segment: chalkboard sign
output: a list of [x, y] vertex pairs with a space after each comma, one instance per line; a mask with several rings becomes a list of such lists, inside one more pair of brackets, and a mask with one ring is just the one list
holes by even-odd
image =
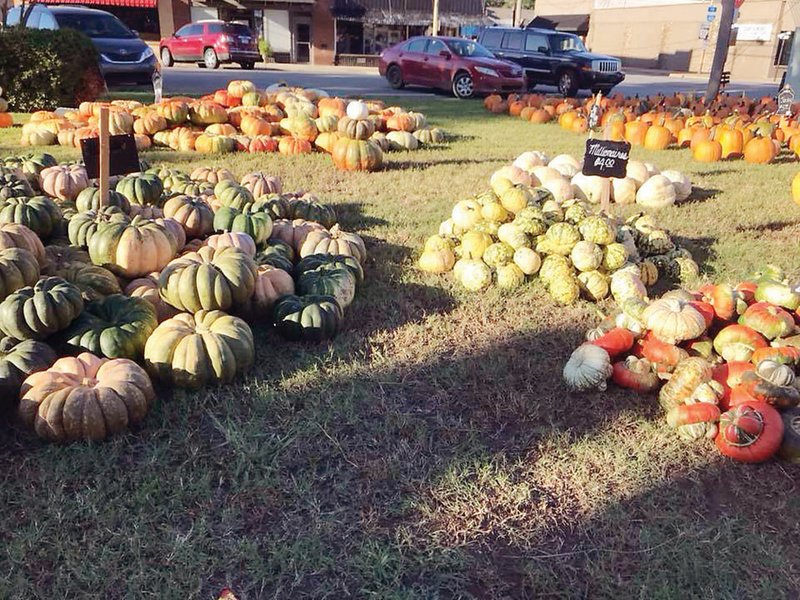
[[789, 85], [785, 85], [778, 94], [777, 99], [778, 106], [777, 113], [781, 115], [789, 115], [792, 111], [792, 105], [795, 99], [795, 94], [793, 88]]
[[625, 177], [631, 144], [625, 142], [620, 142], [591, 139], [587, 139], [582, 174], [589, 176], [593, 176], [621, 178]]
[[[109, 137], [110, 160], [109, 176], [122, 175], [140, 171], [139, 159], [134, 137], [131, 133], [121, 135], [114, 135]], [[81, 140], [81, 149], [88, 177], [94, 179], [99, 177], [99, 138], [87, 138]]]

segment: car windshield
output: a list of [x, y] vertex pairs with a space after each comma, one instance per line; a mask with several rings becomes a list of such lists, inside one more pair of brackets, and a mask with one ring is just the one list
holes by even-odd
[[70, 28], [78, 30], [91, 38], [100, 38], [131, 39], [137, 37], [122, 22], [115, 17], [109, 14], [85, 13], [65, 13], [56, 15], [56, 20], [61, 28]]
[[225, 28], [227, 33], [232, 35], [245, 36], [251, 36], [252, 34], [250, 29], [248, 26], [241, 24], [227, 24]]
[[494, 58], [493, 54], [483, 46], [476, 42], [468, 40], [448, 40], [447, 44], [456, 55], [464, 57], [489, 58]]
[[587, 50], [578, 36], [562, 34], [552, 36], [551, 39], [552, 46], [558, 51], [565, 52], [573, 51], [580, 52], [584, 52]]

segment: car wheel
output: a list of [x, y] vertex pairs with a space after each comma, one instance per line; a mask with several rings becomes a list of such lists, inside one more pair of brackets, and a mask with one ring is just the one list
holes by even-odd
[[213, 48], [208, 48], [203, 52], [204, 63], [207, 68], [211, 69], [215, 69], [219, 67], [219, 61], [216, 53]]
[[465, 72], [462, 72], [457, 74], [453, 80], [452, 89], [453, 95], [461, 99], [471, 98], [474, 94], [474, 82], [471, 75]]
[[168, 48], [162, 48], [161, 53], [161, 62], [163, 66], [167, 67], [171, 67], [174, 63], [174, 61], [170, 51]]
[[390, 86], [395, 89], [401, 89], [405, 86], [405, 82], [403, 80], [402, 71], [398, 65], [391, 65], [388, 69], [386, 73], [386, 78]]
[[240, 64], [243, 70], [253, 70], [256, 63], [252, 62], [245, 62]]
[[578, 90], [577, 78], [574, 72], [569, 70], [563, 72], [559, 75], [558, 84], [559, 93], [566, 97], [574, 97]]

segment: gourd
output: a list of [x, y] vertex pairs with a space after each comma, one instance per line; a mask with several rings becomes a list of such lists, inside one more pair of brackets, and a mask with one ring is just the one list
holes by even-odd
[[539, 270], [542, 263], [541, 257], [533, 250], [529, 248], [520, 248], [515, 251], [513, 258], [513, 261], [525, 275], [535, 275]]
[[152, 384], [146, 372], [133, 361], [124, 359], [107, 360], [85, 352], [76, 356], [58, 359], [49, 369], [30, 375], [22, 384], [18, 415], [23, 425], [45, 440], [62, 443], [83, 440], [100, 441], [111, 435], [117, 434], [142, 421], [155, 398]]
[[321, 341], [332, 339], [339, 332], [343, 319], [343, 312], [336, 299], [330, 296], [303, 296], [287, 295], [277, 301], [274, 307], [273, 316], [277, 331], [283, 337], [291, 341]]
[[16, 406], [21, 385], [25, 378], [32, 374], [49, 368], [57, 359], [55, 351], [48, 345], [42, 342], [31, 340], [19, 341], [9, 337], [0, 339], [0, 411], [4, 412]]
[[0, 251], [0, 302], [18, 289], [34, 285], [40, 277], [40, 268], [39, 263], [31, 252], [22, 248], [8, 248]]
[[497, 267], [495, 274], [497, 284], [500, 289], [514, 289], [520, 287], [525, 281], [525, 274], [515, 263], [511, 262]]
[[99, 225], [97, 231], [88, 242], [89, 254], [93, 263], [104, 267], [117, 274], [127, 278], [135, 278], [154, 271], [159, 271], [176, 255], [178, 242], [164, 226], [153, 221], [137, 216], [130, 221], [114, 220]]
[[662, 298], [651, 303], [644, 312], [645, 325], [660, 339], [672, 344], [697, 338], [706, 330], [706, 322], [702, 314], [691, 304], [675, 298]]
[[711, 379], [712, 373], [711, 367], [707, 361], [698, 357], [691, 357], [683, 360], [677, 365], [671, 377], [661, 390], [659, 394], [659, 402], [663, 409], [668, 412], [677, 406], [683, 404], [688, 400], [699, 385]]
[[61, 210], [51, 198], [44, 196], [35, 196], [33, 197], [14, 197], [0, 200], [0, 224], [16, 223], [26, 226], [42, 239], [46, 239], [59, 231], [63, 217]]
[[197, 389], [210, 385], [229, 382], [252, 367], [255, 356], [254, 338], [251, 329], [242, 319], [217, 310], [213, 311], [200, 310], [194, 314], [181, 313], [159, 325], [147, 341], [144, 351], [144, 358], [147, 371], [155, 378], [167, 385]]
[[200, 238], [205, 237], [213, 231], [214, 225], [214, 213], [208, 203], [202, 198], [183, 195], [171, 197], [164, 205], [164, 216], [175, 220], [183, 226], [187, 237], [192, 238]]
[[43, 340], [55, 333], [69, 326], [83, 310], [84, 304], [80, 290], [75, 286], [58, 277], [45, 277], [37, 282], [34, 286], [22, 288], [9, 296], [0, 304], [0, 328], [5, 335], [20, 340]]
[[563, 378], [568, 387], [576, 391], [584, 391], [595, 390], [604, 391], [607, 386], [607, 381], [613, 370], [608, 352], [599, 346], [587, 343], [580, 346], [573, 352], [563, 369]]
[[598, 270], [592, 270], [579, 273], [577, 279], [580, 289], [589, 300], [597, 302], [607, 297], [609, 293], [609, 280], [607, 276]]

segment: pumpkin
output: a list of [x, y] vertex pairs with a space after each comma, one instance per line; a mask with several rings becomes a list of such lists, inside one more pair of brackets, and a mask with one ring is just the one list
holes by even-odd
[[278, 152], [278, 141], [268, 134], [255, 134], [252, 138], [248, 147], [248, 152], [252, 153], [261, 152]]
[[278, 334], [290, 341], [322, 341], [332, 339], [339, 332], [343, 319], [343, 312], [336, 299], [331, 296], [304, 296], [288, 295], [279, 299], [275, 304], [273, 312], [273, 317]]
[[800, 293], [793, 290], [787, 285], [768, 279], [759, 283], [754, 295], [754, 299], [759, 302], [766, 302], [795, 312], [800, 306]]
[[391, 131], [385, 136], [389, 145], [389, 149], [395, 151], [410, 151], [417, 150], [419, 146], [418, 140], [410, 133], [406, 131]]
[[30, 375], [22, 384], [18, 415], [22, 424], [44, 439], [58, 443], [85, 440], [100, 441], [142, 421], [155, 398], [152, 384], [146, 372], [133, 361], [124, 359], [107, 360], [88, 353], [82, 353], [76, 357], [68, 357], [57, 360], [49, 369]]
[[723, 359], [729, 362], [748, 362], [756, 350], [768, 347], [768, 344], [762, 335], [749, 327], [742, 325], [729, 325], [720, 331], [714, 339], [714, 349]]
[[249, 369], [254, 364], [255, 352], [252, 331], [242, 319], [217, 310], [211, 311], [201, 310], [194, 314], [183, 313], [165, 321], [158, 326], [148, 340], [144, 352], [145, 364], [149, 373], [164, 384], [197, 389], [210, 385], [229, 382]]
[[288, 155], [294, 155], [311, 153], [313, 151], [313, 147], [310, 141], [290, 136], [282, 136], [279, 141], [278, 150], [281, 154]]
[[630, 298], [647, 299], [647, 290], [638, 274], [627, 271], [619, 271], [614, 273], [611, 277], [610, 291], [615, 300], [620, 304]]
[[374, 123], [368, 120], [358, 120], [344, 117], [338, 120], [337, 131], [343, 137], [353, 140], [367, 140], [372, 136], [375, 131], [375, 127]]
[[667, 383], [662, 388], [659, 394], [659, 402], [662, 408], [667, 412], [689, 400], [697, 387], [701, 384], [710, 380], [712, 375], [711, 365], [705, 359], [698, 357], [690, 357], [679, 362]]
[[514, 264], [519, 267], [523, 274], [528, 275], [535, 275], [539, 270], [542, 263], [541, 257], [533, 250], [529, 248], [520, 248], [515, 251], [513, 258]]
[[167, 129], [168, 124], [166, 118], [155, 111], [151, 111], [144, 114], [133, 123], [133, 131], [137, 134], [141, 134], [151, 136], [160, 131]]
[[164, 216], [175, 220], [184, 228], [187, 238], [200, 238], [205, 237], [213, 231], [214, 213], [205, 199], [183, 195], [171, 197], [164, 205]]
[[12, 197], [0, 201], [0, 224], [16, 223], [27, 227], [42, 239], [46, 239], [58, 231], [62, 223], [62, 212], [53, 200], [46, 196], [35, 196], [33, 197]]
[[341, 231], [338, 225], [334, 225], [329, 231], [321, 230], [310, 232], [299, 249], [299, 254], [302, 258], [312, 254], [328, 254], [354, 256], [362, 265], [366, 259], [366, 248], [362, 239], [356, 234]]
[[715, 440], [718, 449], [723, 455], [740, 462], [753, 463], [764, 462], [773, 456], [780, 447], [784, 432], [784, 425], [779, 412], [771, 406], [762, 402], [747, 402], [734, 407], [720, 416], [719, 432]]
[[33, 373], [45, 370], [51, 366], [57, 359], [55, 351], [47, 344], [32, 340], [19, 341], [9, 337], [4, 337], [0, 342], [0, 411], [4, 412], [16, 406], [21, 386], [25, 378]]
[[84, 307], [81, 291], [74, 285], [58, 277], [44, 277], [33, 286], [22, 288], [6, 297], [0, 306], [0, 328], [6, 335], [19, 340], [33, 339], [42, 341], [55, 333], [68, 327], [82, 311]]
[[307, 221], [317, 222], [326, 228], [331, 228], [336, 224], [337, 220], [336, 213], [332, 207], [319, 203], [313, 195], [308, 194], [300, 198], [291, 201], [288, 206], [288, 213], [287, 218], [294, 220], [301, 219]]
[[800, 171], [793, 178], [791, 184], [792, 199], [796, 204], [800, 205]]
[[40, 189], [49, 196], [64, 200], [75, 200], [80, 192], [87, 187], [89, 183], [86, 171], [84, 167], [75, 165], [58, 165], [43, 169], [40, 174], [39, 179]]
[[753, 164], [764, 164], [771, 163], [774, 159], [776, 155], [775, 147], [771, 139], [767, 137], [756, 136], [745, 144], [743, 156], [746, 162]]
[[228, 232], [211, 236], [206, 240], [206, 244], [212, 248], [233, 247], [238, 249], [251, 257], [255, 256], [256, 252], [256, 246], [252, 237], [246, 233], [238, 232]]
[[704, 333], [707, 327], [705, 319], [698, 309], [689, 303], [676, 298], [662, 298], [651, 303], [644, 312], [645, 325], [660, 339], [672, 344], [682, 341], [695, 339]]
[[636, 195], [636, 203], [648, 208], [657, 209], [661, 209], [670, 206], [676, 202], [676, 192], [671, 180], [661, 174], [648, 178], [639, 189]]
[[258, 244], [267, 240], [273, 231], [273, 222], [267, 211], [267, 206], [262, 202], [245, 203], [240, 209], [224, 206], [217, 210], [213, 220], [213, 229], [218, 232], [239, 232], [248, 234]]
[[454, 274], [463, 287], [472, 292], [482, 291], [490, 286], [492, 282], [492, 272], [488, 265], [481, 260], [477, 259], [460, 259], [454, 266]]
[[423, 271], [431, 273], [442, 273], [450, 271], [454, 267], [455, 261], [455, 255], [452, 248], [447, 247], [443, 247], [438, 249], [426, 249], [420, 257], [418, 262], [419, 268]]
[[23, 225], [15, 223], [4, 223], [0, 225], [0, 251], [12, 248], [22, 248], [32, 253], [40, 265], [44, 263], [45, 257], [45, 249], [39, 237], [29, 228]]
[[195, 125], [207, 126], [216, 123], [226, 123], [228, 120], [228, 116], [223, 106], [213, 102], [201, 102], [192, 103], [189, 107], [189, 120]]
[[121, 179], [116, 186], [116, 191], [126, 198], [131, 204], [142, 205], [152, 205], [157, 206], [160, 202], [163, 191], [164, 191], [161, 179], [156, 175], [144, 173], [144, 174], [129, 175]]
[[607, 332], [597, 335], [590, 335], [588, 341], [590, 343], [604, 348], [612, 359], [628, 352], [632, 349], [635, 339], [632, 333], [625, 328], [615, 327]]
[[792, 334], [795, 330], [795, 323], [793, 317], [786, 311], [781, 308], [765, 302], [758, 302], [748, 307], [739, 320], [739, 324], [747, 326], [761, 334], [769, 340], [786, 337]]
[[430, 129], [426, 127], [415, 130], [412, 134], [418, 141], [423, 146], [438, 144], [442, 144], [445, 140], [445, 133], [440, 129], [435, 127]]
[[[551, 281], [548, 288], [551, 296], [556, 303], [563, 305], [568, 305], [572, 304], [578, 300], [581, 291], [580, 282], [571, 271], [568, 276], [559, 278]], [[595, 291], [598, 289], [592, 286]]]
[[34, 195], [33, 187], [17, 170], [17, 174], [13, 173], [4, 173], [0, 174], [0, 200], [13, 197], [30, 197]]
[[657, 374], [653, 372], [651, 362], [645, 358], [638, 358], [634, 356], [629, 356], [624, 361], [615, 363], [613, 367], [611, 378], [616, 385], [642, 393], [645, 393], [657, 390], [660, 386], [661, 382]]
[[726, 159], [740, 158], [743, 154], [744, 142], [744, 138], [741, 130], [734, 128], [721, 128], [717, 130], [717, 140], [720, 144], [721, 148], [721, 158]]
[[114, 219], [106, 223], [101, 223], [96, 232], [88, 241], [89, 255], [93, 263], [104, 267], [117, 274], [129, 278], [135, 278], [163, 268], [176, 254], [178, 247], [177, 241], [169, 230], [164, 225], [136, 216], [131, 221]]
[[694, 139], [692, 142], [692, 152], [693, 158], [699, 162], [716, 162], [721, 160], [723, 151], [722, 145], [718, 141], [706, 139], [694, 144]]
[[605, 390], [607, 386], [607, 381], [613, 370], [608, 352], [602, 347], [590, 344], [583, 344], [574, 351], [565, 365], [563, 371], [563, 379], [569, 388], [576, 391]]
[[247, 173], [241, 180], [241, 185], [250, 191], [254, 199], [271, 194], [279, 194], [283, 191], [280, 179], [274, 176], [269, 176], [261, 172]]
[[367, 139], [353, 139], [342, 137], [335, 141], [331, 152], [334, 165], [341, 170], [354, 171], [373, 171], [379, 168], [383, 165], [383, 152], [377, 144]]
[[589, 270], [578, 274], [577, 281], [581, 292], [591, 301], [598, 302], [608, 296], [610, 290], [609, 279], [605, 274], [597, 270]]
[[124, 294], [130, 297], [143, 299], [149, 302], [154, 308], [156, 312], [156, 316], [159, 323], [176, 315], [178, 311], [175, 308], [164, 302], [159, 293], [158, 284], [159, 273], [153, 273], [143, 277], [132, 280], [124, 289]]
[[355, 100], [357, 101], [352, 101], [347, 104], [346, 114], [350, 119], [361, 120], [366, 119], [369, 115], [369, 109], [365, 102]]
[[255, 290], [252, 296], [239, 310], [242, 314], [254, 319], [263, 319], [263, 315], [271, 315], [275, 302], [281, 297], [295, 293], [295, 284], [291, 275], [284, 270], [270, 265], [259, 265], [256, 271]]
[[121, 291], [117, 278], [108, 270], [99, 266], [78, 262], [63, 265], [57, 269], [51, 269], [49, 266], [43, 270], [43, 274], [60, 277], [80, 290], [81, 295], [86, 302], [96, 300]]
[[341, 308], [347, 308], [353, 301], [357, 284], [357, 278], [347, 266], [332, 262], [327, 264], [322, 264], [316, 268], [304, 270], [297, 278], [297, 293], [302, 296], [333, 296]]
[[528, 237], [518, 224], [510, 223], [504, 223], [498, 227], [497, 236], [500, 241], [506, 244], [515, 250], [524, 247], [530, 247], [530, 241]]
[[251, 257], [235, 248], [229, 247], [215, 249], [207, 246], [196, 251], [182, 256], [169, 263], [163, 270], [159, 278], [159, 288], [162, 298], [169, 304], [182, 311], [196, 312], [202, 309], [209, 310], [224, 310], [244, 304], [252, 295], [255, 287], [256, 265]]
[[575, 244], [570, 254], [570, 257], [575, 268], [580, 271], [592, 271], [598, 269], [603, 261], [603, 251], [600, 246], [590, 241], [586, 241], [582, 240]]

